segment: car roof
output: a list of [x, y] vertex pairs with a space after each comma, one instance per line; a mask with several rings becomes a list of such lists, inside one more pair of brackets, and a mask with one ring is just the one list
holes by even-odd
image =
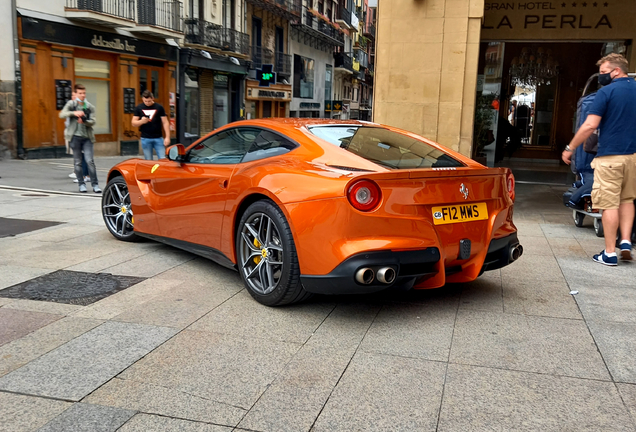
[[264, 119], [259, 119], [245, 120], [229, 124], [228, 126], [245, 126], [249, 125], [260, 126], [269, 126], [275, 129], [279, 127], [284, 129], [289, 128], [296, 128], [325, 125], [353, 125], [360, 126], [364, 125], [369, 126], [383, 126], [379, 124], [365, 121], [355, 120], [322, 119], [320, 118], [266, 118]]

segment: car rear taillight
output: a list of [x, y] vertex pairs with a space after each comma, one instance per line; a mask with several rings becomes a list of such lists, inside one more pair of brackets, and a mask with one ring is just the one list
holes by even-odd
[[506, 183], [508, 194], [512, 201], [514, 201], [515, 197], [515, 180], [513, 175], [512, 172], [508, 172], [507, 176]]
[[377, 207], [381, 200], [381, 191], [379, 187], [375, 182], [368, 180], [361, 180], [352, 184], [349, 188], [347, 193], [347, 197], [352, 206], [358, 210], [363, 211], [370, 211]]

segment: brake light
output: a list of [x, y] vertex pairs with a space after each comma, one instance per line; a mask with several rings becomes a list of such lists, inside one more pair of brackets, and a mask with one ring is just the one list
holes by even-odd
[[352, 184], [349, 188], [347, 193], [347, 197], [352, 206], [358, 210], [363, 211], [370, 211], [377, 207], [381, 200], [381, 191], [379, 187], [375, 182], [368, 180], [361, 180]]
[[512, 201], [516, 200], [515, 199], [515, 180], [513, 174], [509, 171], [507, 175], [507, 179], [506, 182], [508, 194]]

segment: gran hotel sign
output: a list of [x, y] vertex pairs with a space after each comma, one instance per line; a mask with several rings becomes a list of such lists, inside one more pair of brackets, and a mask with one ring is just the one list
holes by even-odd
[[482, 25], [482, 40], [534, 39], [538, 40], [553, 39], [567, 40], [572, 39], [631, 39], [636, 37], [636, 28], [633, 23], [636, 16], [636, 0], [563, 0], [559, 1], [543, 1], [485, 2], [484, 7], [484, 17]]

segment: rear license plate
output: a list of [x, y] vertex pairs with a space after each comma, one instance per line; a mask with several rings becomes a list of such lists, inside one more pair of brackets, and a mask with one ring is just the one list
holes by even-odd
[[433, 220], [435, 225], [457, 223], [488, 219], [487, 207], [486, 203], [473, 203], [469, 204], [432, 207]]

